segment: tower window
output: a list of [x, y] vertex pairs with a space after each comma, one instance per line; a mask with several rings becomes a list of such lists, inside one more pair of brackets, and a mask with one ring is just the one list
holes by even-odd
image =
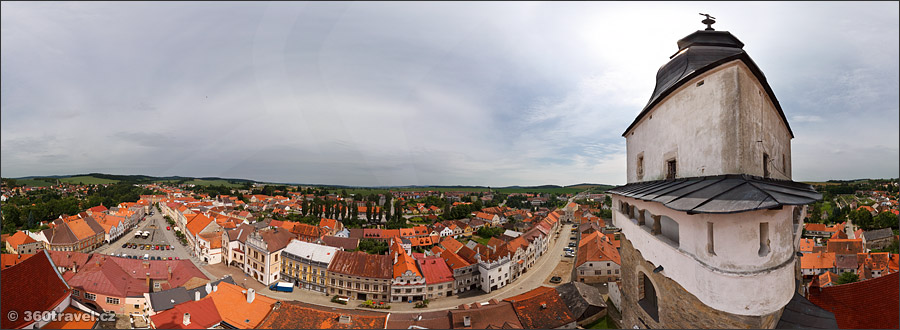
[[704, 81], [703, 80], [699, 81], [696, 85], [698, 87], [703, 85], [704, 83]]
[[711, 222], [707, 222], [708, 235], [708, 239], [707, 250], [709, 254], [713, 255], [717, 254], [715, 253], [714, 244], [714, 240], [713, 223]]
[[788, 173], [786, 167], [786, 161], [785, 154], [782, 154], [782, 172], [786, 175]]
[[766, 153], [764, 153], [763, 156], [763, 169], [764, 177], [767, 178], [770, 176], [769, 168], [768, 167], [769, 159], [769, 155]]
[[761, 222], [759, 228], [759, 245], [760, 243], [758, 254], [761, 257], [765, 256], [769, 253], [770, 249], [769, 247], [770, 243], [768, 236], [768, 222]]
[[676, 169], [676, 161], [677, 160], [674, 159], [667, 161], [667, 174], [666, 179], [675, 179], [677, 174]]

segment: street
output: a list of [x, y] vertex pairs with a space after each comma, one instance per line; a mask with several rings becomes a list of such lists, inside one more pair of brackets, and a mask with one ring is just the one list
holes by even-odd
[[[474, 302], [485, 302], [491, 299], [501, 300], [513, 296], [527, 292], [544, 284], [549, 278], [556, 267], [564, 257], [563, 249], [570, 242], [569, 238], [572, 225], [567, 223], [560, 230], [561, 236], [557, 239], [555, 234], [551, 234], [550, 246], [546, 252], [532, 267], [509, 285], [489, 293], [484, 293], [479, 290], [470, 291], [458, 295], [432, 300], [426, 311], [453, 309], [462, 304], [470, 304]], [[239, 269], [235, 267], [227, 267], [222, 263], [206, 266], [202, 268], [218, 278], [227, 275], [231, 275], [237, 284], [247, 288], [253, 288], [257, 293], [277, 299], [299, 301], [323, 306], [340, 308], [345, 306], [331, 302], [331, 296], [327, 296], [321, 293], [300, 289], [295, 287], [293, 293], [273, 291], [254, 279], [247, 276]], [[424, 310], [415, 308], [413, 303], [392, 303], [390, 312], [420, 312]], [[360, 301], [352, 300], [345, 308], [356, 308]]]

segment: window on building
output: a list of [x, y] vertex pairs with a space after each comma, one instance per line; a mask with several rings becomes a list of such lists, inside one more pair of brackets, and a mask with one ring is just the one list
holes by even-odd
[[78, 290], [73, 290], [73, 295], [77, 297], [78, 296], [80, 296], [80, 291]]
[[108, 304], [117, 305], [119, 304], [119, 300], [120, 299], [116, 298], [107, 297], [106, 299], [106, 303]]
[[676, 159], [672, 159], [668, 161], [667, 162], [667, 172], [666, 179], [675, 179], [677, 175], [676, 169], [677, 169], [676, 163]]
[[140, 309], [140, 305], [138, 304], [134, 304], [133, 307], [134, 305], [134, 309]]
[[767, 153], [763, 153], [763, 173], [765, 178], [767, 178], [770, 176], [768, 164], [769, 164], [769, 156]]
[[765, 256], [769, 253], [770, 249], [769, 247], [770, 241], [768, 235], [768, 222], [761, 222], [759, 228], [759, 245], [760, 243], [758, 254], [760, 257]]
[[708, 241], [707, 248], [708, 253], [712, 255], [715, 255], [714, 242], [714, 238], [713, 223], [711, 222], [707, 222]]
[[94, 300], [96, 299], [96, 295], [95, 294], [87, 293], [87, 291], [84, 295], [84, 298], [88, 300]]
[[638, 304], [647, 314], [657, 322], [659, 322], [657, 298], [655, 288], [647, 276], [643, 273], [639, 273], [638, 279], [639, 293], [639, 299]]

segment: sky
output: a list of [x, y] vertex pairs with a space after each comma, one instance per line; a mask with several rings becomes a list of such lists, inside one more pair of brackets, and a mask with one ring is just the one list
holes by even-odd
[[623, 184], [627, 181], [624, 131], [650, 99], [657, 70], [677, 50], [676, 41], [704, 27], [700, 11], [718, 18], [714, 28], [733, 33], [766, 76], [784, 110], [795, 136], [792, 143], [794, 181], [899, 177], [899, 28], [898, 2], [754, 2], [434, 3], [151, 2], [66, 2], [2, 2], [0, 72], [0, 176], [12, 177], [90, 173], [242, 178], [273, 182], [367, 186], [412, 185], [479, 185], [492, 186], [595, 183]]

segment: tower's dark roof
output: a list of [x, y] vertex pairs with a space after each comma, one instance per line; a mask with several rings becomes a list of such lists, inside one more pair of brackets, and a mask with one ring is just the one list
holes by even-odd
[[692, 213], [713, 213], [720, 214], [744, 212], [765, 209], [775, 208], [785, 205], [805, 205], [819, 200], [823, 197], [809, 185], [797, 182], [760, 177], [742, 174], [722, 175], [684, 178], [633, 183], [611, 189], [607, 192], [627, 197], [648, 201], [658, 202], [674, 210]]
[[745, 63], [763, 87], [782, 118], [792, 138], [793, 134], [782, 109], [764, 75], [748, 55], [742, 48], [744, 44], [730, 33], [726, 31], [714, 31], [702, 30], [693, 33], [678, 41], [679, 51], [670, 57], [670, 61], [660, 67], [657, 74], [656, 85], [648, 103], [623, 134], [624, 136], [653, 108], [662, 100], [686, 82], [722, 64], [738, 59]]

